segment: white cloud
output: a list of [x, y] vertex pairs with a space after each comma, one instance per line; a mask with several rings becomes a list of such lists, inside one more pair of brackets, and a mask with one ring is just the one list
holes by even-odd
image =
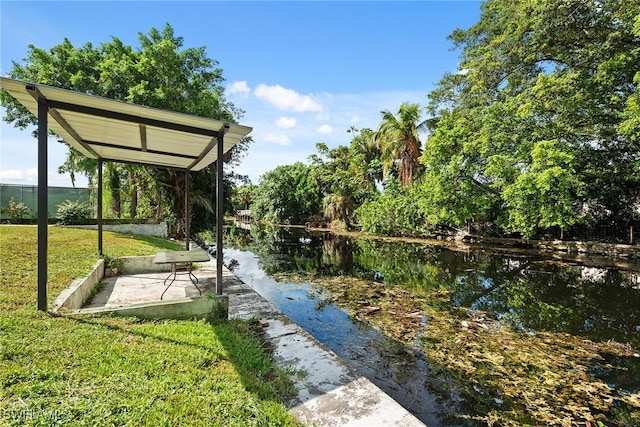
[[[26, 175], [25, 179], [30, 182], [36, 182], [38, 178], [38, 169], [36, 168], [30, 168], [26, 170]], [[49, 172], [49, 177], [51, 176], [51, 172]], [[57, 176], [57, 171], [56, 174]]]
[[0, 180], [2, 180], [19, 179], [17, 180], [23, 179], [23, 174], [21, 170], [15, 169], [11, 169], [7, 170], [0, 170]]
[[319, 113], [314, 116], [314, 119], [318, 121], [330, 121], [331, 119], [331, 114], [330, 114], [327, 112], [321, 112], [323, 113]]
[[[253, 127], [252, 135], [255, 142], [249, 149], [248, 154], [236, 170], [237, 173], [248, 175], [254, 183], [259, 182], [259, 176], [281, 164], [291, 164], [297, 161], [307, 162], [310, 155], [317, 153], [316, 143], [325, 142], [330, 149], [342, 145], [349, 145], [355, 134], [347, 132], [353, 126], [360, 130], [366, 128], [376, 129], [381, 121], [381, 110], [387, 109], [395, 113], [402, 102], [415, 102], [423, 105], [427, 89], [423, 91], [395, 91], [360, 93], [314, 93], [314, 100], [323, 106], [323, 112], [302, 113], [290, 112], [284, 113], [253, 96], [249, 96], [246, 101], [239, 106], [248, 112], [242, 123]], [[276, 123], [282, 116], [296, 118], [296, 126], [290, 129], [278, 128]], [[332, 130], [329, 134], [320, 134], [318, 129], [325, 124], [331, 126]], [[328, 120], [319, 116], [329, 116]]]
[[234, 95], [238, 95], [245, 98], [249, 95], [250, 91], [250, 87], [248, 86], [246, 81], [238, 81], [231, 83], [227, 88], [227, 92], [230, 94]]
[[238, 173], [245, 174], [249, 176], [253, 184], [259, 184], [261, 176], [281, 165], [290, 165], [298, 162], [307, 163], [307, 159], [310, 153], [306, 148], [299, 150], [294, 146], [282, 147], [277, 147], [271, 146], [266, 149], [261, 149], [257, 145], [255, 150], [250, 150], [247, 156], [242, 160], [242, 167], [237, 170]]
[[329, 134], [333, 132], [333, 128], [329, 125], [328, 124], [324, 124], [322, 125], [316, 129], [317, 132], [323, 134]]
[[263, 140], [267, 142], [274, 143], [274, 144], [286, 146], [291, 144], [291, 142], [289, 138], [285, 135], [279, 134], [267, 133], [262, 135], [257, 139], [258, 141]]
[[302, 95], [293, 90], [285, 88], [279, 85], [269, 86], [261, 83], [254, 91], [255, 96], [268, 102], [276, 106], [281, 110], [289, 110], [297, 112], [303, 112], [312, 111], [319, 112], [323, 110], [322, 105], [315, 101], [309, 95]]
[[[24, 170], [16, 169], [10, 169], [0, 170], [0, 182], [11, 184], [26, 185], [36, 185], [38, 182], [38, 168], [29, 168]], [[48, 186], [71, 187], [71, 181], [68, 174], [59, 174], [56, 169], [48, 169]], [[87, 181], [83, 174], [77, 174], [76, 186], [83, 187], [87, 185]]]
[[284, 116], [279, 118], [276, 122], [276, 126], [277, 126], [281, 128], [292, 128], [296, 126], [297, 122], [295, 118], [289, 117], [284, 117]]

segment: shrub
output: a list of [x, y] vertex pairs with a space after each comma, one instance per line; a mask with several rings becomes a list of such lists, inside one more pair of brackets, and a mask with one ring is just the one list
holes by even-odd
[[122, 258], [108, 255], [104, 253], [103, 257], [105, 264], [105, 268], [118, 268], [122, 266], [123, 262]]
[[61, 224], [78, 224], [83, 222], [90, 218], [92, 214], [92, 210], [87, 202], [73, 202], [69, 200], [65, 200], [64, 202], [58, 205], [57, 216]]
[[14, 195], [9, 200], [9, 207], [4, 207], [0, 208], [3, 213], [7, 214], [11, 222], [16, 222], [21, 219], [30, 214], [31, 210], [30, 208], [26, 206], [23, 202], [16, 203]]
[[369, 200], [364, 203], [355, 211], [355, 215], [360, 226], [363, 232], [395, 236], [400, 236], [421, 235], [425, 233], [425, 229], [428, 225], [426, 220], [419, 210], [416, 201], [416, 195], [413, 189], [404, 189], [388, 188], [384, 194], [372, 200]]

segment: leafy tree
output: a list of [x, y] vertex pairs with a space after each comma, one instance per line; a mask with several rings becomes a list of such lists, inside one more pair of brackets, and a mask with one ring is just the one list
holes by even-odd
[[323, 212], [326, 217], [348, 229], [350, 226], [350, 220], [354, 207], [357, 188], [353, 175], [350, 170], [351, 156], [349, 148], [345, 146], [340, 146], [330, 151], [325, 144], [317, 144], [317, 148], [320, 153], [322, 158], [326, 158], [326, 161], [312, 155], [313, 162], [312, 173], [314, 178], [320, 185], [324, 194], [322, 205]]
[[277, 223], [301, 223], [306, 221], [309, 217], [321, 215], [322, 197], [321, 190], [311, 177], [309, 167], [300, 162], [291, 165], [285, 165], [279, 166], [263, 175], [259, 184], [255, 189], [251, 206], [252, 216], [258, 220], [262, 219]]
[[500, 196], [486, 178], [484, 173], [485, 161], [479, 150], [472, 128], [472, 113], [457, 111], [443, 112], [426, 144], [425, 152], [420, 159], [425, 167], [422, 183], [417, 185], [416, 193], [421, 213], [433, 224], [443, 223], [453, 226], [460, 226], [470, 222], [495, 221], [501, 201]]
[[381, 161], [381, 154], [380, 150], [376, 145], [371, 143], [374, 134], [372, 130], [368, 128], [364, 128], [359, 130], [352, 126], [347, 132], [351, 133], [354, 135], [350, 145], [350, 149], [353, 157], [352, 162], [359, 175], [366, 184], [367, 189], [374, 190], [377, 188], [377, 184], [383, 182], [383, 165]]
[[338, 221], [339, 223], [344, 224], [344, 227], [348, 229], [350, 228], [351, 217], [354, 207], [352, 198], [345, 194], [333, 193], [325, 196], [323, 200], [323, 212], [326, 217], [332, 220]]
[[64, 163], [58, 167], [58, 173], [62, 174], [67, 173], [69, 174], [73, 188], [75, 187], [76, 173], [80, 172], [86, 175], [91, 186], [93, 179], [93, 174], [97, 169], [97, 159], [88, 158], [71, 146], [68, 145], [68, 152]]
[[[234, 122], [244, 113], [224, 98], [222, 69], [218, 67], [218, 62], [207, 57], [205, 47], [184, 48], [184, 39], [175, 35], [172, 27], [167, 23], [162, 31], [152, 28], [148, 34], [139, 33], [140, 48], [136, 49], [125, 45], [117, 37], [95, 49], [91, 42], [77, 48], [67, 39], [47, 51], [31, 45], [24, 65], [13, 61], [13, 69], [8, 73], [9, 77], [89, 93], [114, 99], [206, 117]], [[120, 175], [121, 183], [117, 188], [127, 188], [135, 193], [129, 195], [130, 213], [137, 214], [137, 196], [153, 200], [153, 205], [165, 207], [163, 215], [178, 218], [179, 232], [184, 221], [184, 173], [162, 168], [124, 166]], [[35, 124], [35, 118], [3, 91], [0, 95], [0, 101], [8, 110], [4, 120], [24, 128], [28, 123]], [[70, 150], [67, 160], [60, 169], [71, 174], [82, 173], [92, 176], [96, 167], [79, 159], [78, 154]], [[233, 163], [239, 160], [247, 149], [251, 139], [246, 137], [226, 157], [223, 161]], [[215, 185], [215, 173], [205, 170], [191, 175], [203, 174], [206, 179], [193, 179], [205, 187], [200, 193], [212, 194], [209, 189]], [[203, 203], [200, 208], [206, 209], [211, 208], [211, 204]], [[204, 200], [195, 196], [192, 201]]]
[[248, 185], [243, 185], [235, 189], [234, 200], [234, 204], [237, 210], [244, 210], [249, 209], [251, 204], [252, 198], [253, 187]]
[[[637, 90], [628, 97], [625, 110], [623, 114], [624, 121], [620, 124], [619, 129], [620, 133], [627, 136], [636, 143], [640, 142], [640, 70], [638, 70], [634, 77], [634, 81], [637, 85]], [[640, 38], [640, 13], [638, 13], [635, 18], [633, 29], [633, 34], [638, 38]]]
[[547, 228], [558, 226], [562, 230], [576, 222], [579, 218], [581, 206], [575, 205], [576, 196], [580, 195], [583, 185], [576, 177], [575, 172], [572, 168], [573, 158], [571, 154], [564, 152], [557, 146], [556, 141], [540, 141], [532, 151], [532, 164], [529, 171], [519, 174], [514, 183], [505, 188], [504, 195], [507, 202], [506, 213], [509, 217], [507, 228], [520, 231], [526, 236], [533, 235], [534, 227]]
[[314, 155], [310, 157], [312, 161], [312, 176], [321, 188], [324, 195], [322, 208], [326, 217], [343, 227], [349, 229], [353, 220], [354, 210], [377, 192], [375, 185], [376, 174], [374, 157], [369, 162], [367, 156], [368, 152], [362, 150], [365, 145], [361, 134], [353, 138], [351, 146], [340, 146], [331, 150], [324, 144], [316, 144], [320, 156]]
[[385, 178], [391, 169], [399, 162], [397, 166], [399, 179], [403, 186], [410, 186], [419, 176], [421, 170], [418, 160], [422, 152], [418, 134], [418, 129], [424, 125], [416, 123], [420, 120], [420, 106], [416, 104], [403, 103], [398, 110], [397, 116], [387, 110], [382, 110], [382, 120], [377, 130], [372, 136], [372, 143], [380, 150]]
[[384, 194], [368, 199], [354, 211], [360, 228], [363, 232], [398, 236], [419, 235], [425, 233], [426, 218], [419, 208], [419, 200], [418, 187], [401, 187], [396, 177], [386, 180]]
[[449, 37], [463, 53], [459, 73], [445, 75], [430, 96], [429, 112], [436, 120], [421, 160], [426, 169], [422, 193], [435, 195], [423, 202], [423, 211], [437, 218], [459, 223], [478, 219], [500, 222], [508, 229], [529, 233], [537, 227], [566, 226], [586, 219], [609, 217], [620, 222], [633, 217], [640, 195], [637, 190], [640, 184], [638, 125], [637, 75], [640, 62], [640, 43], [638, 18], [639, 0], [618, 0], [510, 1], [488, 0], [483, 3], [480, 21], [467, 30], [457, 30]]
[[111, 162], [107, 162], [104, 171], [104, 177], [106, 185], [111, 190], [111, 209], [113, 214], [116, 218], [120, 218], [122, 215], [121, 181], [124, 173], [123, 169], [118, 164]]

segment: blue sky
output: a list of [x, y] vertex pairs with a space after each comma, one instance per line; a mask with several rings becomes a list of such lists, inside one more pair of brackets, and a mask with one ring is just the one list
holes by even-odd
[[[152, 27], [161, 29], [169, 22], [178, 36], [184, 37], [184, 47], [206, 47], [207, 56], [218, 61], [224, 72], [227, 99], [246, 112], [240, 123], [252, 127], [253, 144], [236, 172], [248, 175], [255, 185], [261, 175], [281, 164], [307, 161], [308, 156], [316, 152], [315, 144], [322, 141], [330, 147], [349, 144], [352, 135], [346, 131], [351, 127], [375, 129], [380, 122], [380, 110], [396, 111], [403, 101], [426, 104], [428, 94], [445, 72], [456, 72], [460, 54], [446, 37], [456, 28], [468, 28], [479, 20], [480, 1], [351, 1], [347, 2], [267, 1], [256, 2], [180, 1], [107, 1], [0, 1], [0, 76], [12, 69], [12, 61], [20, 62], [27, 56], [29, 43], [47, 50], [67, 38], [77, 47], [89, 42], [97, 47], [114, 36], [137, 49], [139, 32], [147, 34]], [[0, 128], [0, 183], [36, 184], [37, 144], [29, 131], [20, 131], [3, 122]], [[71, 186], [70, 178], [57, 174], [57, 168], [65, 159], [66, 147], [51, 140], [49, 166], [49, 185]], [[83, 178], [77, 185], [87, 185]]]

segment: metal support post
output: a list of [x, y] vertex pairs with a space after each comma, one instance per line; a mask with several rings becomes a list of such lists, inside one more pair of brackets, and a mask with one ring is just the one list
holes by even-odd
[[98, 182], [97, 205], [97, 216], [98, 238], [98, 252], [99, 256], [103, 256], [103, 223], [102, 219], [103, 201], [103, 162], [102, 158], [98, 158]]
[[48, 178], [47, 174], [48, 162], [48, 106], [45, 99], [38, 99], [38, 201], [37, 205], [38, 221], [38, 310], [47, 311], [47, 291], [48, 269], [47, 261], [48, 247]]
[[228, 130], [229, 126], [226, 122], [223, 129], [219, 134], [217, 139], [216, 182], [217, 187], [216, 190], [216, 209], [217, 213], [216, 218], [216, 295], [222, 295], [223, 276], [222, 272], [223, 260], [223, 232], [224, 210], [223, 204], [224, 196], [223, 168], [224, 146], [224, 135]]
[[190, 250], [190, 222], [189, 199], [189, 171], [185, 169], [185, 177], [184, 175], [185, 184], [184, 188], [185, 196], [185, 250]]

